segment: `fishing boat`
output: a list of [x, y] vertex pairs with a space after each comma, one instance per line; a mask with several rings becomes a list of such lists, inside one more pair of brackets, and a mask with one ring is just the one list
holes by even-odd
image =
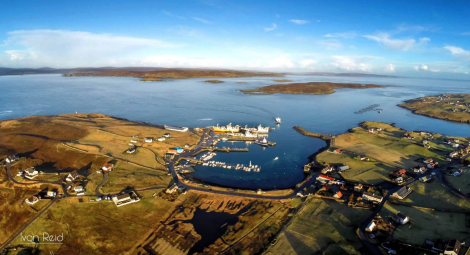
[[262, 146], [268, 146], [268, 142], [266, 138], [266, 137], [262, 137], [264, 138], [256, 143]]
[[275, 118], [276, 125], [277, 124], [281, 124], [281, 119], [282, 118], [279, 117]]
[[280, 158], [276, 157], [275, 156], [274, 160], [278, 160]]

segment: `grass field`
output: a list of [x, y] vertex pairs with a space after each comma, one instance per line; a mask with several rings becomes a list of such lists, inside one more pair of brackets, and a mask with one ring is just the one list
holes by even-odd
[[423, 183], [419, 181], [415, 182], [409, 186], [414, 190], [405, 200], [399, 201], [408, 204], [423, 207], [445, 210], [470, 210], [470, 201], [462, 199], [449, 191], [444, 187], [435, 179], [434, 182], [428, 183]]
[[461, 175], [456, 177], [454, 176], [447, 176], [446, 174], [445, 178], [449, 184], [462, 192], [462, 193], [470, 195], [470, 167], [460, 167], [461, 171], [462, 169], [462, 173]]
[[[441, 143], [444, 138], [440, 135], [434, 135], [435, 139], [430, 141], [431, 148], [426, 148], [420, 145], [421, 141], [426, 138], [415, 132], [411, 132], [411, 136], [416, 138], [412, 140], [401, 138], [406, 131], [385, 123], [371, 122], [363, 122], [360, 127], [354, 128], [351, 132], [339, 135], [334, 140], [334, 146], [345, 151], [341, 154], [335, 154], [328, 151], [323, 152], [317, 155], [317, 161], [321, 163], [343, 164], [348, 165], [352, 168], [342, 174], [348, 179], [374, 184], [386, 180], [389, 173], [402, 168], [408, 169], [418, 165], [424, 165], [420, 159], [427, 158], [433, 158], [435, 161], [444, 163], [447, 154], [455, 150], [449, 145]], [[371, 162], [356, 160], [357, 155], [364, 155], [370, 158]], [[383, 128], [382, 132], [372, 134], [367, 131], [370, 128]], [[463, 143], [467, 139], [461, 138]]]
[[[171, 176], [169, 176], [164, 172], [156, 170], [152, 170], [143, 168], [123, 162], [119, 162], [116, 166], [114, 170], [108, 174], [108, 179], [106, 183], [102, 186], [102, 192], [106, 194], [108, 193], [119, 192], [127, 188], [131, 187], [135, 189], [141, 189], [150, 187], [155, 186], [168, 186], [171, 180]], [[98, 184], [101, 182], [102, 178], [97, 182]]]
[[267, 255], [282, 254], [313, 254], [317, 252], [321, 254], [359, 254], [358, 250], [362, 245], [356, 234], [356, 230], [359, 226], [370, 214], [370, 210], [353, 209], [344, 205], [333, 201], [317, 199], [309, 199], [301, 210], [291, 221], [287, 227], [280, 233], [275, 244], [269, 247], [266, 253]]
[[452, 239], [457, 239], [463, 242], [467, 242], [470, 241], [470, 237], [469, 233], [470, 229], [470, 216], [462, 213], [458, 213], [438, 212], [429, 210], [390, 204], [385, 205], [380, 214], [383, 218], [387, 218], [390, 216], [400, 212], [410, 218], [410, 223], [398, 227], [394, 234], [394, 238], [404, 242], [421, 245], [425, 242], [426, 239], [432, 240], [439, 239], [449, 240]]

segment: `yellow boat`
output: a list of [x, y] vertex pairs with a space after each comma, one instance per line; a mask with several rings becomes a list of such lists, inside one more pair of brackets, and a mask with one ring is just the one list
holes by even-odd
[[217, 124], [214, 128], [213, 126], [213, 131], [216, 132], [229, 132], [238, 133], [240, 131], [240, 127], [239, 125], [233, 126], [232, 125], [230, 122], [227, 126], [220, 126]]

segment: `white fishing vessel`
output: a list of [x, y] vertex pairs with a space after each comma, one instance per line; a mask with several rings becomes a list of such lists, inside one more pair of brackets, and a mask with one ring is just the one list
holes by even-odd
[[279, 117], [275, 118], [276, 125], [277, 124], [281, 124], [281, 119], [282, 118]]
[[280, 158], [276, 157], [275, 156], [274, 160], [278, 160]]

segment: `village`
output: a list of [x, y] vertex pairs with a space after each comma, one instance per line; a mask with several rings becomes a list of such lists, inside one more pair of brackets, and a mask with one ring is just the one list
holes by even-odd
[[[117, 208], [126, 207], [130, 210], [148, 196], [174, 203], [189, 191], [205, 192], [247, 197], [260, 200], [289, 199], [302, 201], [301, 205], [315, 199], [330, 201], [353, 210], [369, 212], [370, 216], [359, 229], [359, 236], [364, 243], [379, 247], [388, 253], [427, 249], [437, 253], [446, 251], [450, 247], [459, 246], [465, 253], [468, 249], [463, 240], [435, 238], [431, 235], [426, 237], [426, 244], [418, 240], [408, 243], [405, 237], [422, 226], [416, 212], [409, 209], [416, 203], [416, 198], [425, 195], [422, 184], [435, 188], [438, 182], [464, 200], [469, 198], [470, 190], [459, 184], [467, 182], [470, 170], [468, 158], [470, 151], [468, 139], [459, 137], [448, 137], [423, 131], [415, 132], [405, 131], [384, 123], [366, 122], [347, 133], [332, 137], [329, 147], [317, 154], [314, 160], [305, 166], [306, 179], [291, 190], [286, 190], [281, 193], [271, 193], [259, 190], [238, 190], [210, 185], [193, 178], [187, 174], [194, 171], [194, 166], [199, 165], [208, 167], [212, 165], [229, 170], [260, 171], [259, 167], [254, 164], [227, 165], [213, 159], [219, 153], [240, 153], [244, 151], [236, 148], [217, 147], [218, 143], [232, 138], [252, 141], [257, 128], [248, 128], [247, 134], [230, 135], [225, 132], [214, 132], [217, 127], [191, 129], [166, 126], [157, 132], [161, 135], [116, 135], [117, 130], [109, 131], [99, 130], [87, 136], [82, 142], [68, 143], [62, 146], [78, 153], [91, 148], [90, 141], [98, 141], [96, 135], [111, 137], [119, 143], [118, 148], [113, 156], [106, 156], [86, 172], [79, 169], [73, 169], [67, 172], [49, 171], [40, 166], [33, 166], [28, 163], [30, 159], [20, 154], [13, 154], [3, 158], [2, 163], [11, 181], [19, 185], [45, 185], [36, 193], [23, 197], [23, 206], [29, 206], [40, 212], [44, 212], [53, 204], [61, 200], [75, 201], [85, 204], [113, 204]], [[144, 169], [148, 167], [147, 159], [139, 158], [147, 151], [158, 151], [160, 158], [155, 157], [156, 153], [148, 154], [164, 168], [160, 171], [166, 185], [130, 186], [122, 176], [120, 168], [134, 166]], [[182, 143], [163, 144], [176, 138], [179, 134], [196, 135], [197, 139], [186, 140]], [[439, 208], [443, 213], [461, 215], [459, 210]], [[382, 144], [380, 151], [375, 144]], [[385, 147], [383, 141], [389, 142]], [[115, 185], [119, 188], [109, 189]], [[396, 165], [397, 159], [402, 161]], [[46, 201], [51, 201], [48, 207]]]

